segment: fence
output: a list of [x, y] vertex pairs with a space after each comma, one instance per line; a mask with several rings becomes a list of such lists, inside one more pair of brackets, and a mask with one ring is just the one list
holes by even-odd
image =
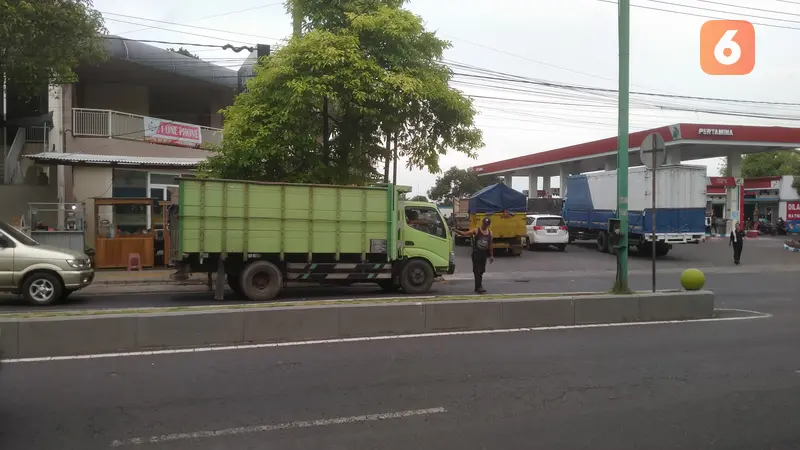
[[[105, 110], [81, 108], [73, 108], [72, 136], [116, 138], [135, 140], [145, 140], [144, 116], [109, 110]], [[204, 147], [219, 144], [222, 139], [222, 129], [200, 126], [201, 136]]]

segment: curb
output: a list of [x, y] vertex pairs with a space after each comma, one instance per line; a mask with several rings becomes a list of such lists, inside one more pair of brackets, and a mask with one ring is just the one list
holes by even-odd
[[220, 346], [229, 346], [432, 333], [530, 328], [619, 323], [708, 319], [714, 316], [715, 295], [709, 291], [672, 291], [623, 295], [604, 294], [482, 300], [407, 301], [388, 303], [293, 306], [251, 309], [216, 309], [192, 311], [49, 317], [0, 319], [0, 351], [6, 359], [72, 356]]

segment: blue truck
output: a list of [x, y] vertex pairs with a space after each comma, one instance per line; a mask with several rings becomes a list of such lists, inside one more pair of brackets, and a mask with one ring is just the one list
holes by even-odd
[[[706, 166], [671, 165], [658, 168], [656, 175], [656, 207], [655, 222], [656, 256], [664, 256], [677, 244], [700, 243], [705, 237], [706, 197]], [[566, 189], [562, 213], [570, 234], [570, 242], [577, 240], [595, 240], [598, 252], [614, 253], [614, 235], [610, 231], [610, 219], [616, 218], [617, 190], [617, 171], [605, 171], [571, 176], [566, 181]], [[652, 252], [653, 212], [652, 171], [641, 166], [629, 169], [628, 224], [628, 244], [644, 254]]]

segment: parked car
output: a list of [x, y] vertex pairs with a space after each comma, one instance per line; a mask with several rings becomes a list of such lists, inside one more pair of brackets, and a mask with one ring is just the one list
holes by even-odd
[[95, 275], [89, 257], [82, 253], [72, 250], [41, 245], [30, 237], [6, 223], [0, 221], [0, 292], [8, 292], [21, 295], [32, 305], [49, 305], [67, 298], [70, 294], [91, 284]]
[[526, 244], [529, 250], [539, 247], [555, 246], [560, 251], [564, 251], [569, 241], [569, 233], [565, 221], [561, 216], [553, 215], [526, 215]]

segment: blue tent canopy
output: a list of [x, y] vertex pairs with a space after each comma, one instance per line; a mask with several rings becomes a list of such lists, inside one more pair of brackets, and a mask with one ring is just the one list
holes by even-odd
[[469, 203], [469, 213], [486, 213], [491, 214], [505, 211], [512, 212], [527, 212], [527, 197], [523, 194], [509, 187], [502, 183], [498, 183], [488, 186], [471, 196]]

